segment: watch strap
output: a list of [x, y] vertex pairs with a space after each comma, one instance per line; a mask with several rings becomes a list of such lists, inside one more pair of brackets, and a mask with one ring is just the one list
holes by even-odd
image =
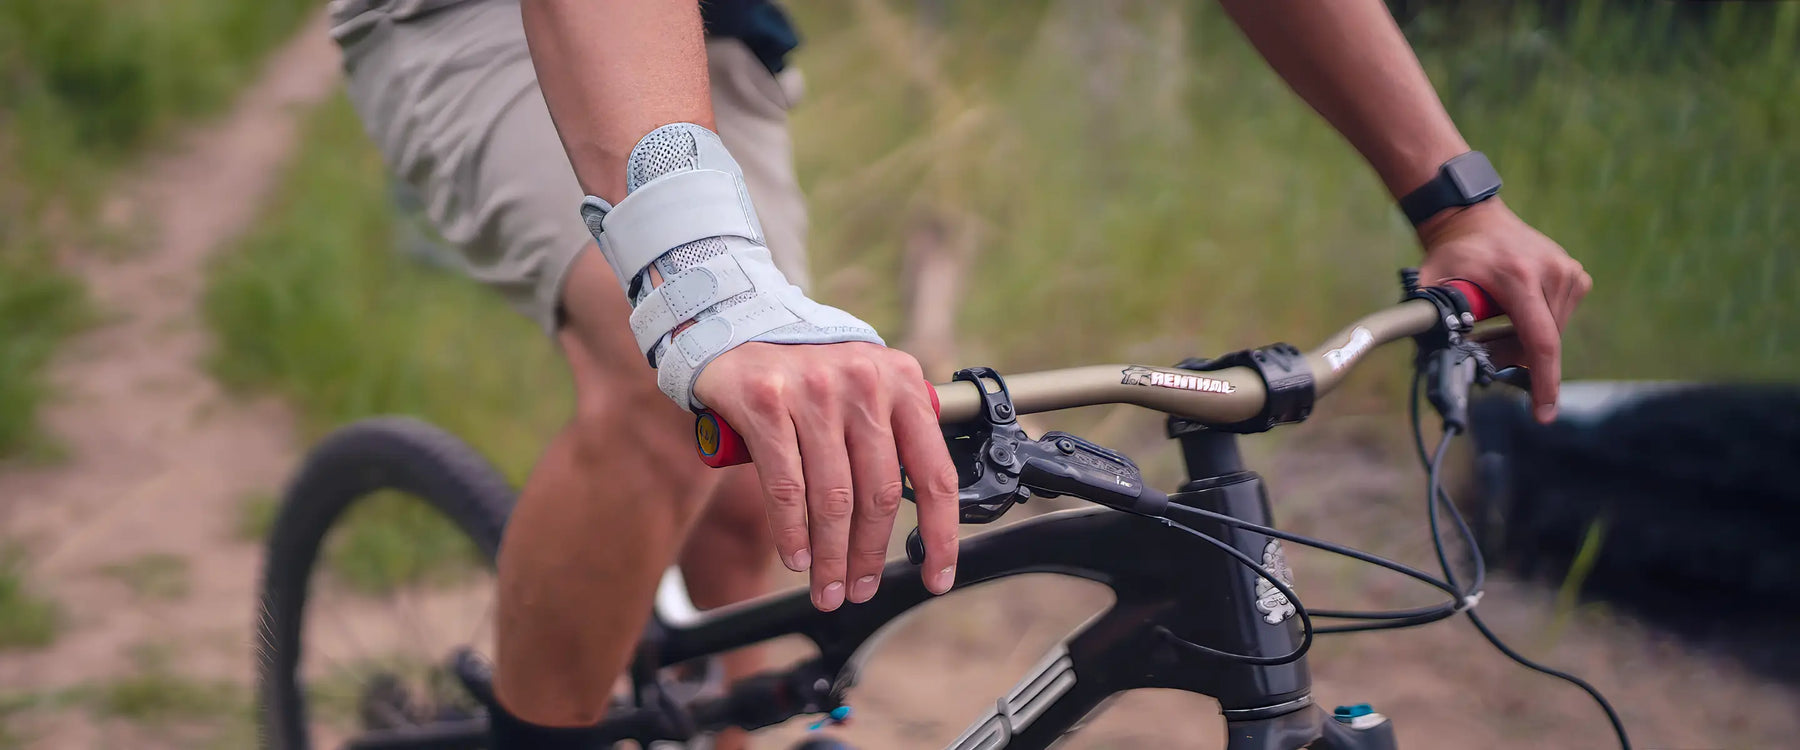
[[1432, 179], [1410, 192], [1399, 201], [1400, 208], [1415, 227], [1446, 209], [1473, 205], [1496, 195], [1501, 187], [1500, 178], [1485, 155], [1478, 151], [1470, 151], [1446, 161]]

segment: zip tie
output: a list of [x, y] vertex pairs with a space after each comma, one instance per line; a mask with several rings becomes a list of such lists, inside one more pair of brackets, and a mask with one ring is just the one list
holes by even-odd
[[1485, 593], [1484, 591], [1478, 591], [1465, 597], [1453, 611], [1456, 612], [1461, 612], [1472, 609], [1478, 605]]

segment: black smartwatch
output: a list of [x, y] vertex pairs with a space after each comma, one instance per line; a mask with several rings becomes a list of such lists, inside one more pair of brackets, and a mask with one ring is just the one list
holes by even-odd
[[1469, 206], [1491, 198], [1499, 192], [1502, 182], [1498, 174], [1486, 156], [1478, 151], [1471, 151], [1450, 159], [1442, 165], [1434, 178], [1400, 199], [1400, 207], [1412, 224], [1416, 227], [1445, 209]]

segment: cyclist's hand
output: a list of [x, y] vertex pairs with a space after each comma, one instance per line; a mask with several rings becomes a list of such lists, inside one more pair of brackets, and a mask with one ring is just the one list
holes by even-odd
[[1592, 287], [1592, 280], [1579, 262], [1569, 257], [1562, 247], [1518, 218], [1496, 198], [1458, 212], [1437, 216], [1420, 226], [1419, 234], [1427, 254], [1419, 272], [1423, 284], [1435, 284], [1457, 277], [1476, 283], [1494, 299], [1516, 327], [1524, 364], [1530, 369], [1535, 418], [1544, 423], [1555, 417], [1560, 373], [1561, 334], [1576, 307]]
[[900, 466], [903, 462], [914, 491], [926, 558], [922, 573], [927, 589], [940, 594], [951, 588], [957, 554], [958, 484], [918, 362], [905, 352], [869, 343], [854, 342], [822, 345], [744, 344], [715, 358], [694, 385], [699, 400], [718, 413], [742, 435], [760, 475], [775, 543], [782, 561], [793, 571], [811, 571], [811, 601], [822, 611], [834, 610], [845, 601], [864, 602], [876, 591], [902, 490]]

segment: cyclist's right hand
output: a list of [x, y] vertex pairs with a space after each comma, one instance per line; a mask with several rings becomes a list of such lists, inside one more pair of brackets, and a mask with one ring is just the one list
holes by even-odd
[[812, 345], [746, 343], [721, 354], [705, 367], [694, 386], [695, 396], [741, 433], [758, 469], [777, 552], [790, 570], [810, 572], [812, 601], [820, 610], [831, 611], [848, 601], [866, 602], [877, 589], [902, 491], [900, 464], [904, 463], [916, 500], [919, 526], [926, 553], [921, 576], [932, 593], [945, 593], [954, 581], [957, 553], [958, 477], [948, 454], [919, 364], [906, 353], [871, 343], [848, 342]]

